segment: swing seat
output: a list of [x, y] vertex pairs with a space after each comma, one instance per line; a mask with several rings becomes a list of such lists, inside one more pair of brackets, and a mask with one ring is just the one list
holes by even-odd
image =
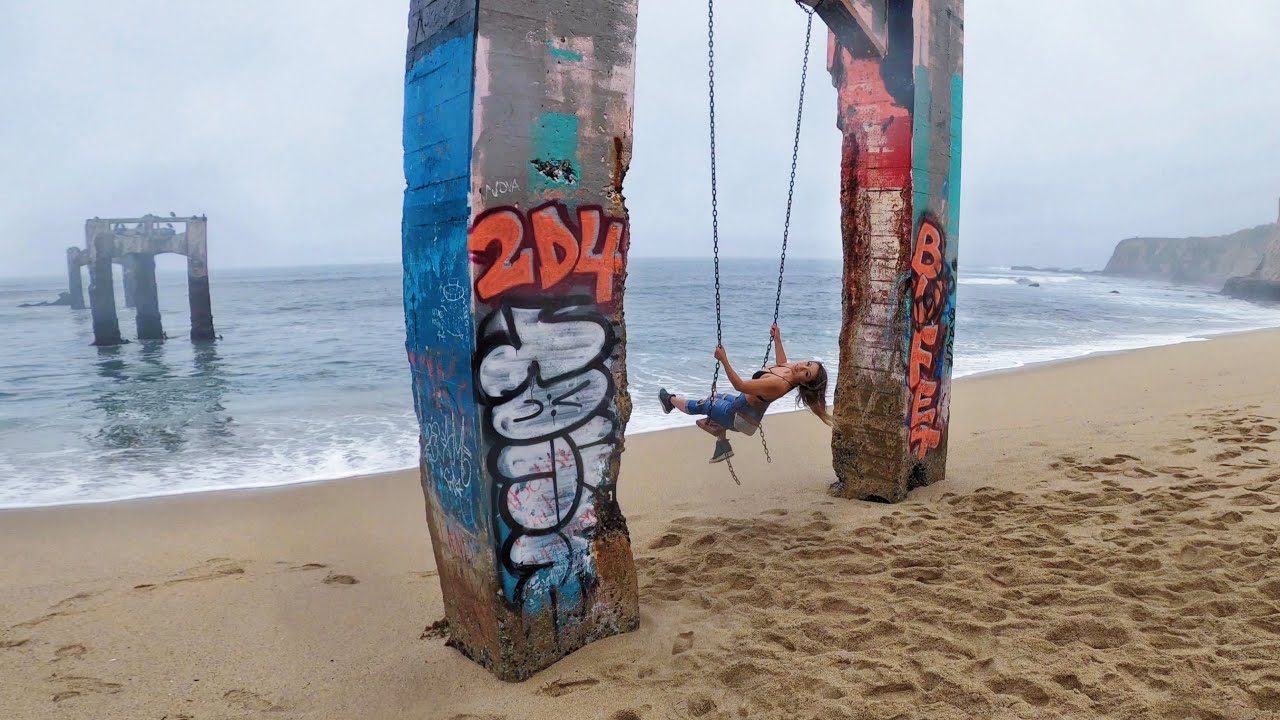
[[750, 437], [755, 435], [759, 428], [759, 424], [752, 422], [750, 418], [746, 418], [740, 414], [735, 414], [735, 420], [733, 428], [726, 428], [712, 420], [708, 418], [702, 418], [695, 422], [697, 426], [710, 434], [717, 436], [728, 430], [740, 433]]

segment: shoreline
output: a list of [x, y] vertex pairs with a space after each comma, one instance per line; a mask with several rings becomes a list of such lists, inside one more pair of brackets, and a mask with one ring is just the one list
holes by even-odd
[[[114, 498], [33, 505], [0, 506], [0, 519], [10, 513], [54, 510], [62, 508], [90, 507], [119, 503], [142, 503], [156, 501], [168, 501], [188, 497], [198, 498], [230, 493], [248, 493], [305, 487], [338, 482], [351, 482], [402, 474], [417, 471], [417, 466], [411, 465], [406, 467], [378, 470], [348, 475], [300, 480], [269, 484], [253, 484], [222, 488], [211, 488], [184, 490], [160, 494], [149, 494]], [[1274, 333], [1280, 342], [1280, 327], [1266, 327], [1191, 336], [1171, 343], [1118, 350], [1099, 351], [1072, 357], [1032, 362], [1020, 366], [980, 371], [954, 378], [953, 384], [968, 383], [982, 378], [999, 377], [1050, 367], [1055, 367], [1089, 361], [1094, 359], [1157, 351], [1163, 349], [1218, 340], [1226, 338]], [[662, 433], [679, 432], [694, 426], [691, 418], [687, 424], [626, 432], [627, 439]], [[768, 412], [765, 417], [783, 416], [807, 412], [802, 407]]]

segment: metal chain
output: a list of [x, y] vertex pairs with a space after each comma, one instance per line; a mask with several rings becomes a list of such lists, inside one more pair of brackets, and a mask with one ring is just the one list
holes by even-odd
[[[717, 347], [723, 345], [720, 269], [719, 250], [716, 145], [715, 79], [714, 12], [714, 0], [708, 0], [708, 78], [711, 194], [713, 249], [715, 287], [716, 325]], [[711, 387], [711, 398], [715, 397], [721, 366], [720, 361], [716, 361]], [[742, 485], [730, 460], [725, 460], [733, 481], [738, 485]]]
[[[776, 325], [779, 319], [788, 240], [795, 188], [807, 76], [810, 54], [814, 10], [802, 4], [797, 0], [797, 5], [807, 13], [806, 36], [798, 105], [794, 135], [793, 150], [783, 234], [772, 324]], [[767, 463], [771, 463], [771, 457], [762, 421], [758, 429]], [[774, 344], [774, 339], [771, 331], [761, 367], [767, 366]]]
[[[808, 16], [798, 106], [795, 125], [789, 183], [777, 283], [772, 324], [776, 325], [779, 318], [786, 258], [796, 181], [804, 104], [811, 47], [811, 41], [814, 10], [802, 4], [797, 0], [797, 5], [805, 11]], [[762, 362], [762, 367], [767, 366], [774, 342], [771, 332]]]
[[[715, 74], [714, 17], [714, 0], [708, 0], [708, 74], [711, 200], [715, 293], [716, 326], [717, 348], [723, 344], [719, 248], [716, 148]], [[711, 396], [715, 397], [721, 365], [717, 359], [711, 385]]]

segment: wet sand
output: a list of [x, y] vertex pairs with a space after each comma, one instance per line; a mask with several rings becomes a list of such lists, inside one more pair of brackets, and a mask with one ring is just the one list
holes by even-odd
[[711, 443], [695, 428], [629, 438], [619, 493], [632, 530], [641, 584], [642, 629], [592, 645], [521, 684], [503, 684], [422, 630], [443, 614], [416, 471], [292, 487], [0, 513], [0, 718], [382, 718], [623, 720], [681, 718], [1266, 718], [1280, 714], [1280, 381], [1280, 332], [1266, 331], [963, 379], [954, 383], [949, 478], [893, 506], [837, 501], [823, 493], [832, 476], [825, 428], [805, 413], [768, 419], [773, 465], [764, 465], [758, 442], [737, 442], [741, 488], [706, 460]]

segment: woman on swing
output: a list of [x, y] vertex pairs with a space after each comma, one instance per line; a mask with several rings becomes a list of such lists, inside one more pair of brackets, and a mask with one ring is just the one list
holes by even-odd
[[724, 367], [726, 376], [740, 395], [719, 393], [702, 400], [691, 400], [659, 389], [659, 399], [666, 414], [677, 408], [686, 414], [707, 416], [697, 422], [699, 427], [718, 438], [710, 463], [717, 463], [732, 457], [733, 451], [727, 437], [728, 429], [753, 436], [770, 404], [786, 395], [792, 390], [798, 390], [797, 404], [802, 403], [829, 426], [832, 422], [826, 406], [827, 373], [822, 363], [815, 361], [788, 362], [778, 326], [773, 325], [771, 331], [775, 346], [776, 364], [755, 373], [750, 380], [743, 380], [731, 366], [724, 347], [717, 347], [715, 357]]

